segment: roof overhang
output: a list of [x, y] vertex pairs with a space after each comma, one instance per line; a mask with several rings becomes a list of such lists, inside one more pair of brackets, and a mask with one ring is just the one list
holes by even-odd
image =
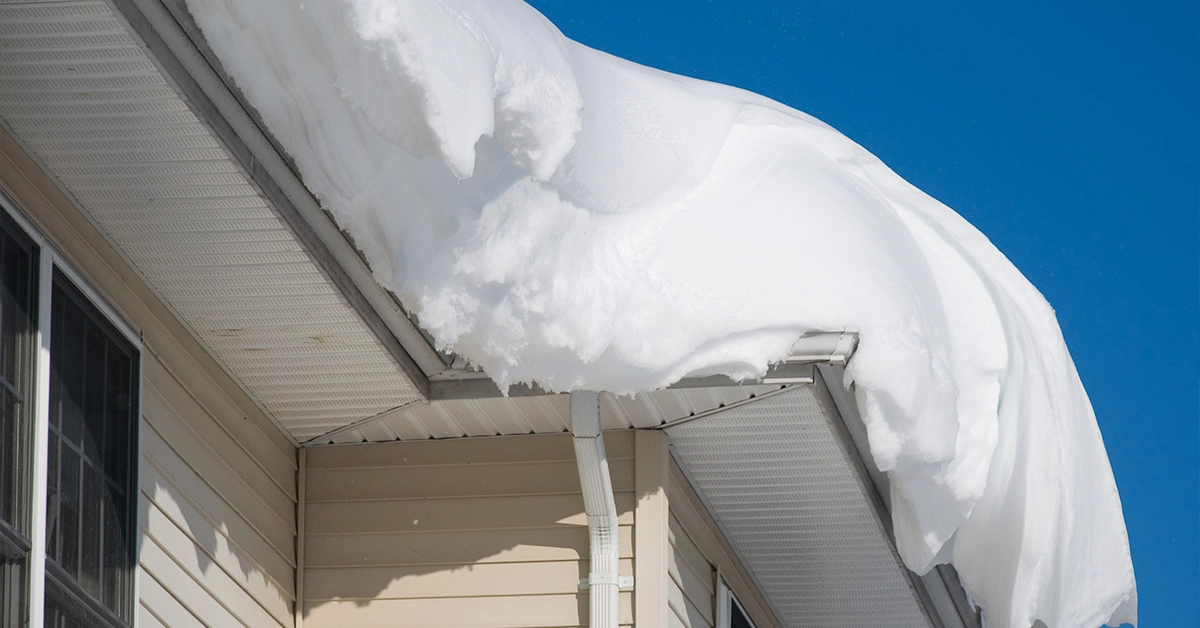
[[150, 0], [0, 2], [0, 123], [60, 186], [226, 370], [296, 443], [430, 395], [428, 376], [447, 367], [390, 293], [374, 282], [363, 259], [308, 192], [205, 49], [181, 2]]
[[866, 432], [852, 395], [843, 385], [844, 364], [825, 362], [814, 365], [815, 377], [811, 384], [791, 386], [740, 405], [663, 426], [671, 443], [671, 453], [780, 618], [791, 625], [928, 626], [943, 628], [979, 628], [979, 614], [970, 604], [952, 567], [942, 566], [921, 577], [906, 569], [894, 545], [889, 506], [887, 477], [875, 467], [866, 442]]

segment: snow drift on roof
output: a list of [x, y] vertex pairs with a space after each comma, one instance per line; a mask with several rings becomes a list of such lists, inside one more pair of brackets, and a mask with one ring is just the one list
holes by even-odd
[[395, 291], [436, 340], [482, 366], [502, 385], [532, 380], [552, 390], [593, 389], [630, 393], [663, 387], [688, 374], [762, 375], [804, 331], [858, 328], [861, 345], [848, 370], [865, 420], [875, 463], [890, 475], [897, 545], [908, 566], [922, 573], [938, 562], [952, 562], [994, 626], [1089, 627], [1135, 620], [1135, 585], [1119, 498], [1094, 416], [1050, 307], [1011, 263], [956, 213], [908, 184], [860, 146], [808, 115], [748, 92], [648, 69], [571, 42], [535, 10], [516, 0], [255, 0], [187, 0], [210, 45], [300, 170], [305, 182], [366, 255], [379, 281]]

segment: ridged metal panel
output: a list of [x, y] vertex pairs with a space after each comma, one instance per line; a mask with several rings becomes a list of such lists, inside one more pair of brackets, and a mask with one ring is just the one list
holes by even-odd
[[702, 419], [667, 429], [673, 453], [711, 508], [713, 514], [786, 625], [897, 628], [930, 628], [917, 592], [875, 510], [866, 480], [857, 473], [848, 444], [833, 428], [841, 418], [819, 388], [809, 385], [710, 415]]
[[[20, 2], [0, 0], [0, 117], [120, 249], [217, 358], [299, 442], [418, 399], [418, 392], [205, 126], [196, 118], [104, 1]], [[370, 432], [377, 439], [389, 434], [380, 428]], [[467, 422], [472, 433], [488, 428]]]
[[[421, 439], [565, 432], [570, 430], [570, 409], [567, 395], [539, 396], [436, 401], [387, 412], [357, 428], [345, 431], [326, 440], [318, 439], [317, 444], [331, 442], [340, 444]], [[601, 395], [601, 419], [604, 429], [654, 428], [667, 422], [724, 407], [779, 389], [778, 385], [738, 386], [662, 390], [630, 396]]]

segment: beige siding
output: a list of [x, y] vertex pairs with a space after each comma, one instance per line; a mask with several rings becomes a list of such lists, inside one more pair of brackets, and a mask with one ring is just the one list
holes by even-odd
[[92, 285], [143, 338], [143, 420], [141, 425], [139, 623], [143, 627], [278, 627], [293, 625], [295, 560], [296, 447], [220, 367], [121, 256], [4, 129], [0, 127], [0, 189], [4, 190]]
[[[578, 590], [577, 581], [588, 573], [588, 535], [570, 435], [562, 434], [312, 448], [307, 453], [305, 527], [304, 628], [343, 626], [395, 626], [400, 618], [407, 627], [487, 627], [580, 626], [587, 623], [587, 594]], [[634, 437], [632, 431], [605, 434], [621, 530], [621, 575], [634, 574]], [[621, 624], [633, 624], [633, 592], [621, 593]]]
[[167, 625], [234, 626], [260, 627], [289, 626], [293, 623], [295, 507], [290, 495], [228, 431], [165, 370], [152, 354], [144, 357], [141, 491], [141, 530], [142, 608]]
[[712, 628], [714, 624], [716, 570], [699, 549], [675, 517], [670, 516], [668, 571], [670, 578], [668, 594], [668, 604], [672, 613], [680, 623], [688, 628]]
[[703, 628], [714, 626], [715, 618], [717, 574], [724, 580], [758, 628], [779, 628], [780, 623], [700, 498], [676, 462], [672, 458], [666, 487], [669, 506], [669, 536], [668, 585], [669, 625], [674, 627]]

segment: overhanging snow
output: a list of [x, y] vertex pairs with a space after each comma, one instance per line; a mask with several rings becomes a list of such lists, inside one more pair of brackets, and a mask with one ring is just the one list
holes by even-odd
[[362, 249], [380, 282], [395, 291], [438, 342], [480, 365], [500, 383], [535, 382], [550, 390], [590, 389], [624, 393], [661, 388], [690, 373], [759, 377], [806, 331], [855, 326], [861, 343], [849, 368], [877, 466], [889, 473], [897, 546], [909, 567], [922, 573], [938, 562], [952, 562], [993, 626], [1090, 626], [1135, 621], [1135, 586], [1119, 499], [1092, 410], [1048, 303], [988, 240], [958, 215], [904, 181], [864, 149], [812, 117], [748, 92], [647, 69], [571, 42], [533, 9], [515, 0], [305, 0], [187, 0], [210, 45], [296, 163], [307, 184]]

